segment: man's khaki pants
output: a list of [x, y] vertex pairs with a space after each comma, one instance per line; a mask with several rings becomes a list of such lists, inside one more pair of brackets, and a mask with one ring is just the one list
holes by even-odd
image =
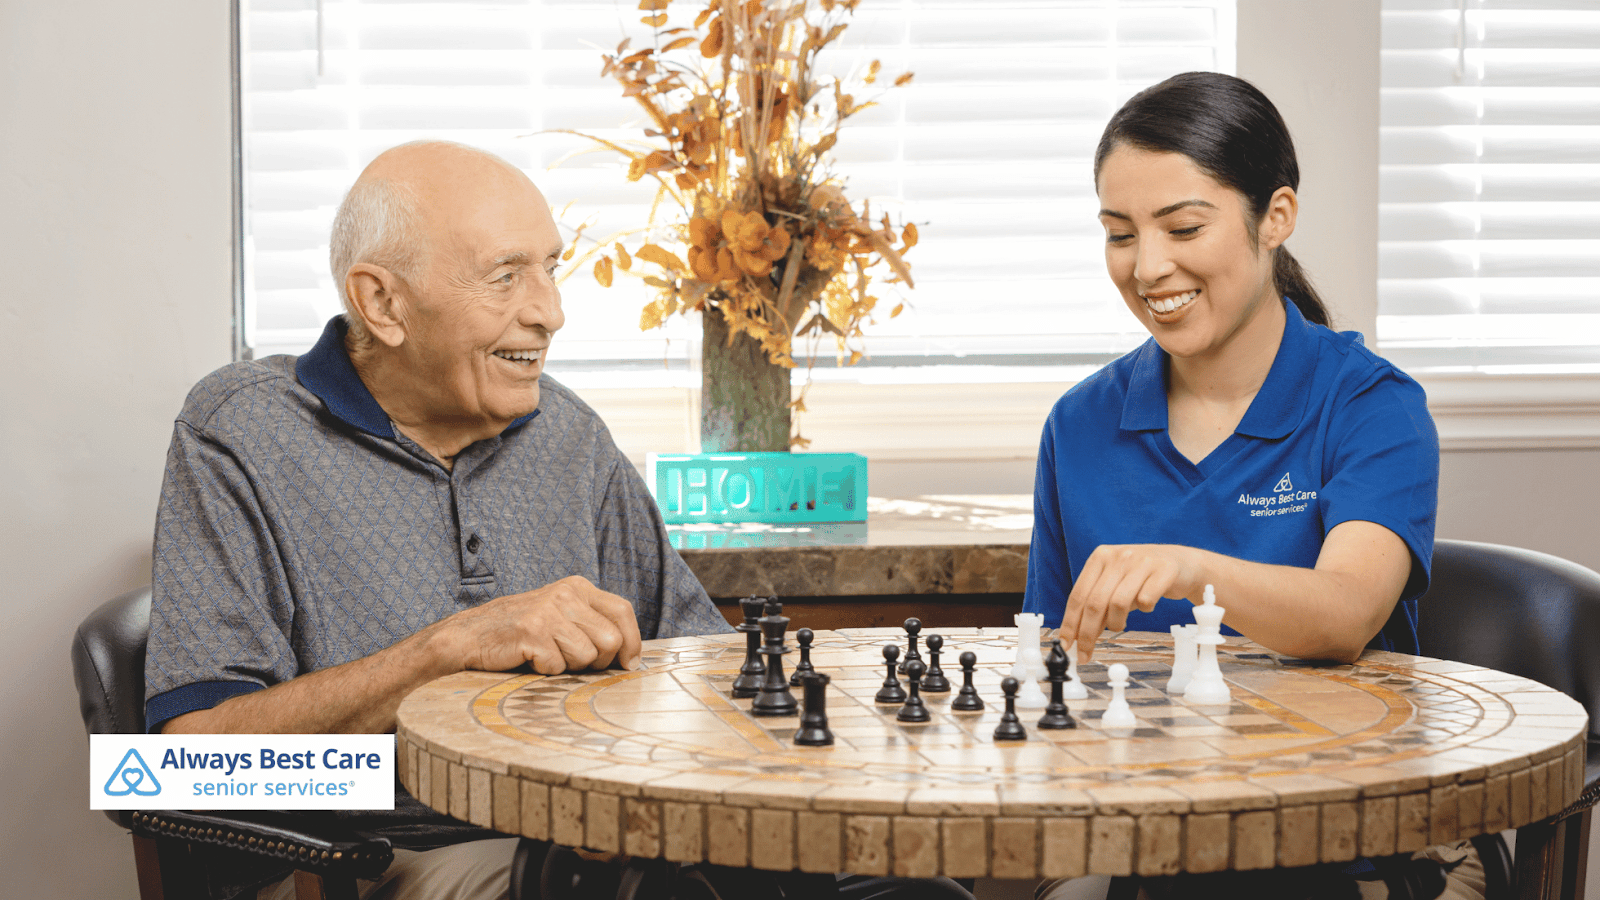
[[[508, 838], [471, 841], [426, 851], [396, 849], [394, 861], [376, 881], [357, 881], [358, 896], [363, 900], [500, 900], [509, 897], [510, 869], [519, 838]], [[258, 900], [295, 900], [293, 876], [261, 889], [257, 894]]]

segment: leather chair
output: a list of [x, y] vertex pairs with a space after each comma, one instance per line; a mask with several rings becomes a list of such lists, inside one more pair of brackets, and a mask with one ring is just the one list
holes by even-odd
[[[1517, 830], [1516, 896], [1558, 897], [1567, 900], [1582, 898], [1593, 806], [1600, 797], [1600, 574], [1559, 557], [1510, 546], [1440, 539], [1435, 542], [1431, 586], [1419, 603], [1421, 649], [1425, 655], [1480, 665], [1538, 681], [1576, 699], [1589, 713], [1588, 750], [1583, 794], [1564, 811]], [[1496, 860], [1485, 858], [1486, 869]]]
[[[139, 889], [142, 900], [205, 898], [226, 883], [240, 884], [292, 866], [300, 900], [356, 900], [355, 879], [380, 875], [393, 859], [391, 844], [384, 838], [359, 835], [330, 822], [317, 821], [313, 832], [304, 820], [275, 812], [231, 811], [224, 813], [107, 810], [108, 818], [132, 831]], [[82, 717], [89, 734], [144, 734], [144, 670], [150, 611], [150, 589], [144, 588], [116, 597], [95, 610], [79, 625], [70, 650]]]

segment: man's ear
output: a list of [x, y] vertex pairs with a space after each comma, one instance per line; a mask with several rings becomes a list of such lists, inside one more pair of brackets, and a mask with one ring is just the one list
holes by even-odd
[[362, 321], [367, 334], [379, 342], [392, 348], [400, 346], [405, 340], [406, 299], [398, 289], [403, 283], [394, 273], [385, 268], [367, 263], [356, 263], [346, 274], [344, 288], [352, 308]]
[[1294, 231], [1297, 219], [1298, 201], [1295, 191], [1286, 185], [1277, 189], [1269, 200], [1266, 211], [1259, 226], [1261, 249], [1269, 251], [1274, 250], [1288, 239]]

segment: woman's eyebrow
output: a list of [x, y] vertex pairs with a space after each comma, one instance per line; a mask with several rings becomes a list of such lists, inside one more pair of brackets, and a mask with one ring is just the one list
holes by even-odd
[[1215, 205], [1200, 199], [1189, 199], [1172, 204], [1161, 209], [1155, 212], [1153, 218], [1161, 218], [1171, 214], [1181, 209], [1189, 207], [1203, 207], [1212, 209], [1216, 209]]

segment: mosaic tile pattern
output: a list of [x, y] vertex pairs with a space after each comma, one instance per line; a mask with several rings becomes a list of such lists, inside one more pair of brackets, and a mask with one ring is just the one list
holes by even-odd
[[[977, 687], [990, 708], [979, 714], [950, 712], [948, 695], [926, 695], [933, 721], [909, 726], [871, 699], [884, 679], [881, 644], [905, 636], [897, 628], [817, 632], [812, 662], [832, 676], [827, 709], [836, 745], [812, 749], [791, 744], [798, 717], [758, 718], [727, 692], [744, 654], [742, 634], [647, 642], [644, 670], [551, 676], [467, 672], [436, 681], [407, 698], [398, 715], [401, 781], [429, 805], [481, 826], [606, 851], [772, 869], [1020, 878], [1194, 872], [1302, 865], [1405, 851], [1536, 821], [1563, 808], [1581, 789], [1586, 717], [1576, 701], [1532, 681], [1460, 663], [1370, 651], [1354, 666], [1312, 666], [1233, 637], [1218, 653], [1235, 700], [1228, 707], [1193, 707], [1163, 692], [1171, 661], [1170, 636], [1141, 633], [1110, 635], [1081, 673], [1091, 697], [1068, 703], [1080, 728], [1053, 732], [1033, 728], [1038, 712], [1022, 713], [1029, 740], [995, 743], [991, 736], [1003, 703], [998, 684], [1010, 665], [1009, 629], [945, 630], [945, 669], [957, 687], [961, 651], [979, 655]], [[1127, 696], [1140, 724], [1131, 734], [1101, 732], [1097, 721], [1110, 696], [1104, 667], [1124, 662], [1133, 674]]]

